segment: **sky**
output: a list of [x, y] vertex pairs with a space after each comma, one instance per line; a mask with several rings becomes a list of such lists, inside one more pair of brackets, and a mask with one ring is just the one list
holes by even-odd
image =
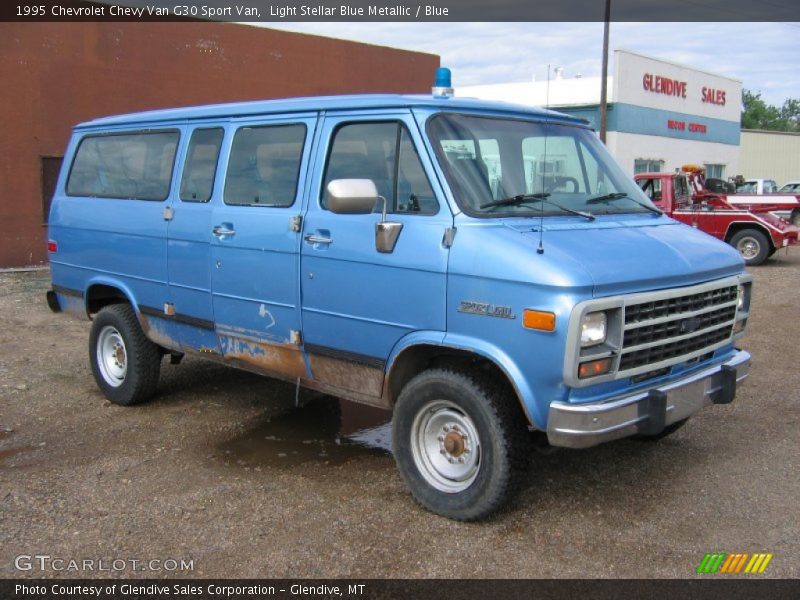
[[[603, 33], [603, 23], [261, 23], [268, 27], [315, 34], [437, 54], [441, 56], [441, 65], [452, 68], [454, 86], [541, 80], [547, 78], [547, 66], [564, 68], [564, 77], [600, 76]], [[779, 106], [788, 98], [800, 98], [800, 23], [611, 23], [609, 68], [613, 70], [613, 50], [617, 48], [630, 50], [742, 80], [744, 88], [760, 93], [767, 103]]]

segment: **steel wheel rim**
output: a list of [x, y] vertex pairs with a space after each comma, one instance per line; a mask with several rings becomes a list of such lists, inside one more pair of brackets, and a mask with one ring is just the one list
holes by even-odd
[[760, 253], [760, 246], [758, 241], [751, 237], [746, 237], [738, 242], [737, 247], [742, 256], [746, 259], [753, 259]]
[[476, 426], [470, 417], [454, 403], [444, 400], [435, 400], [425, 405], [417, 414], [412, 425], [411, 436], [411, 445], [414, 461], [420, 473], [427, 483], [436, 489], [448, 493], [457, 493], [466, 490], [475, 480], [480, 470], [481, 448]]
[[96, 348], [96, 358], [100, 373], [106, 383], [113, 387], [119, 387], [124, 381], [127, 371], [127, 354], [124, 341], [118, 330], [111, 326], [106, 326], [100, 331]]

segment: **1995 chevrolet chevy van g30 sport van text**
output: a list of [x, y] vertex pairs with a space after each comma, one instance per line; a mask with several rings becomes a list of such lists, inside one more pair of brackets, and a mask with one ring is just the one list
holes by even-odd
[[91, 317], [90, 358], [95, 379], [108, 400], [128, 406], [155, 394], [162, 356], [194, 354], [352, 400], [393, 410], [393, 451], [403, 479], [422, 506], [451, 518], [470, 521], [490, 514], [508, 498], [518, 477], [533, 429], [545, 433], [551, 445], [581, 448], [628, 436], [658, 437], [672, 432], [705, 406], [732, 402], [737, 384], [748, 375], [749, 354], [734, 347], [748, 320], [751, 283], [738, 253], [727, 245], [661, 214], [615, 163], [584, 121], [548, 111], [452, 97], [437, 88], [433, 96], [358, 96], [295, 99], [174, 109], [104, 118], [75, 127], [52, 205], [48, 242], [53, 284], [48, 300], [52, 309]]

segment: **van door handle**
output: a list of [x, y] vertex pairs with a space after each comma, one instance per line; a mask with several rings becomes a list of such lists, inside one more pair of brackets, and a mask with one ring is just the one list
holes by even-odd
[[212, 230], [212, 234], [218, 237], [228, 236], [232, 236], [236, 233], [232, 226], [228, 224], [219, 225], [215, 226]]
[[310, 244], [328, 244], [332, 243], [332, 238], [320, 236], [315, 234], [309, 234], [304, 237], [305, 241]]

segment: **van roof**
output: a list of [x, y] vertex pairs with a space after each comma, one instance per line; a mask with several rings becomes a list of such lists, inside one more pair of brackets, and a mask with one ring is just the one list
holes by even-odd
[[387, 95], [350, 95], [307, 97], [183, 107], [125, 114], [100, 118], [79, 124], [75, 129], [107, 127], [187, 120], [238, 117], [262, 114], [306, 112], [326, 110], [346, 110], [423, 107], [438, 109], [456, 109], [515, 113], [539, 117], [554, 117], [563, 122], [586, 125], [586, 120], [541, 108], [494, 101], [488, 101], [471, 98], [436, 98], [430, 95]]

